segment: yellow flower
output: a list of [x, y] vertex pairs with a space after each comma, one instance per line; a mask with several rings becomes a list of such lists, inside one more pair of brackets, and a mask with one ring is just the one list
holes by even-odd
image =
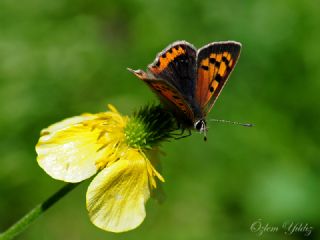
[[[110, 111], [96, 114], [85, 114], [67, 119], [52, 125], [42, 131], [39, 141], [36, 147], [38, 164], [53, 178], [67, 182], [77, 183], [97, 174], [89, 185], [86, 196], [87, 207], [91, 221], [100, 228], [112, 232], [121, 232], [133, 229], [140, 225], [146, 216], [145, 205], [150, 196], [150, 191], [156, 187], [156, 178], [163, 182], [163, 178], [155, 169], [147, 156], [156, 149], [155, 146], [164, 139], [168, 139], [173, 128], [173, 122], [169, 116], [159, 116], [160, 107], [146, 107], [132, 117], [121, 116], [113, 106], [109, 105]], [[163, 128], [159, 127], [159, 120], [162, 121]]]

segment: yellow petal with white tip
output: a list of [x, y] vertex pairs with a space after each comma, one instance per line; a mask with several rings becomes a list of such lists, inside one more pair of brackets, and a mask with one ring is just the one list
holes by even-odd
[[87, 207], [91, 221], [98, 227], [107, 231], [116, 232], [124, 232], [135, 228], [140, 225], [146, 216], [145, 209], [145, 203], [148, 199], [150, 195], [148, 181], [147, 160], [142, 156], [138, 150], [134, 149], [128, 149], [126, 153], [119, 160], [103, 170], [95, 177], [89, 186], [87, 193]]
[[[67, 119], [52, 125], [41, 132], [41, 136], [37, 145], [36, 149], [38, 156], [37, 160], [39, 164], [51, 177], [68, 182], [79, 182], [90, 177], [95, 174], [101, 165], [112, 158], [112, 144], [116, 141], [112, 136], [119, 138], [119, 133], [123, 130], [118, 126], [121, 119], [118, 114], [110, 112], [96, 114], [88, 114]], [[112, 134], [106, 133], [109, 131], [117, 131]]]

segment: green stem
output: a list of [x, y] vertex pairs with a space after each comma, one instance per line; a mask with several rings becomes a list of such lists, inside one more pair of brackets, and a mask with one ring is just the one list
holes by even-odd
[[14, 224], [4, 232], [0, 235], [0, 240], [8, 240], [12, 239], [18, 235], [22, 232], [33, 223], [33, 221], [37, 219], [39, 217], [60, 199], [77, 186], [79, 184], [76, 184], [68, 183], [59, 190], [45, 201], [34, 208]]

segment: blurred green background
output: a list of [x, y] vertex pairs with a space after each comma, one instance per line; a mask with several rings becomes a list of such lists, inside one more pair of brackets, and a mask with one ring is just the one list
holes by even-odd
[[[147, 218], [138, 229], [122, 234], [107, 233], [93, 226], [88, 218], [85, 206], [85, 194], [89, 181], [85, 182], [57, 204], [17, 239], [210, 239], [320, 239], [320, 173], [319, 155], [320, 79], [320, 4], [317, 0], [223, 1], [173, 1], [147, 0], [131, 1], [127, 0], [109, 1], [62, 0], [48, 1], [35, 0], [23, 1], [0, 0], [0, 122], [1, 139], [0, 182], [0, 231], [4, 230], [37, 204], [61, 187], [63, 183], [52, 179], [37, 165], [34, 147], [38, 139], [40, 130], [59, 120], [85, 112], [105, 111], [107, 103], [112, 103], [125, 115], [143, 105], [157, 100], [147, 87], [127, 71], [126, 67], [145, 69], [159, 51], [175, 40], [186, 40], [198, 47], [213, 41], [236, 40], [243, 44], [241, 57], [227, 85], [208, 118], [227, 119], [255, 123], [257, 127], [249, 128], [211, 123], [207, 143], [202, 138], [197, 132], [190, 137], [162, 145], [166, 154], [162, 159], [162, 175], [167, 179], [163, 187], [167, 199], [160, 205], [152, 198], [147, 205]], [[313, 227], [311, 236], [307, 237], [302, 233], [285, 234], [281, 224], [289, 221]], [[260, 237], [249, 229], [257, 219], [262, 219], [262, 224], [280, 228], [276, 233], [266, 232]]]

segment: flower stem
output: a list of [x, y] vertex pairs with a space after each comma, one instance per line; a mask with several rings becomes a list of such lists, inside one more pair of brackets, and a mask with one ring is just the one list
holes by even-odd
[[0, 240], [8, 240], [12, 239], [18, 235], [22, 232], [28, 227], [32, 224], [32, 222], [42, 215], [42, 214], [52, 206], [60, 199], [63, 197], [78, 185], [79, 184], [68, 183], [50, 197], [45, 201], [34, 208], [19, 220], [4, 232], [0, 234]]

